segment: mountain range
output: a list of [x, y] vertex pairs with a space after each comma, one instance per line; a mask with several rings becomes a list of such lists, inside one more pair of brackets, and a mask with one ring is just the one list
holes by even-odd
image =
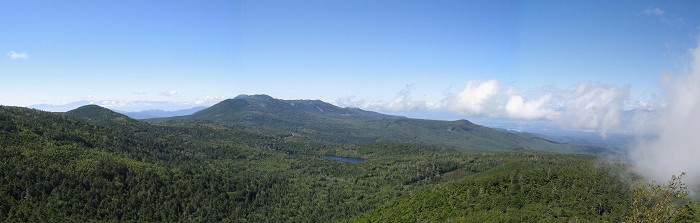
[[[356, 145], [379, 142], [390, 142], [413, 143], [439, 146], [468, 151], [506, 151], [529, 150], [598, 154], [611, 152], [594, 145], [561, 143], [534, 134], [494, 129], [475, 124], [467, 120], [445, 121], [407, 118], [402, 116], [388, 115], [356, 108], [343, 108], [318, 100], [287, 100], [277, 99], [267, 95], [240, 95], [234, 98], [225, 100], [209, 107], [197, 107], [185, 110], [169, 112], [152, 110], [135, 113], [120, 113], [95, 105], [86, 105], [64, 113], [70, 116], [91, 121], [108, 126], [118, 126], [125, 129], [131, 129], [145, 124], [134, 119], [140, 119], [148, 123], [161, 123], [170, 124], [200, 122], [204, 121], [226, 125], [262, 134], [275, 135], [289, 140], [310, 141], [340, 145], [354, 144]], [[167, 115], [173, 117], [148, 118]]]
[[152, 123], [194, 120], [210, 121], [240, 126], [261, 131], [331, 143], [341, 144], [352, 143], [358, 144], [385, 141], [392, 141], [416, 143], [424, 143], [474, 151], [505, 150], [518, 150], [529, 149], [534, 150], [585, 153], [603, 153], [600, 148], [581, 146], [557, 142], [530, 134], [498, 130], [478, 125], [466, 120], [446, 121], [415, 119], [378, 113], [355, 108], [343, 108], [318, 100], [280, 100], [267, 95], [241, 95], [232, 99], [228, 99], [190, 115], [144, 120]]

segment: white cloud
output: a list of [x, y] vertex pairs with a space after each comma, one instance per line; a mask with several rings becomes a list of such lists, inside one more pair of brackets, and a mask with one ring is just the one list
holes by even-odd
[[205, 96], [205, 97], [197, 99], [194, 103], [194, 104], [199, 105], [208, 105], [212, 104], [217, 103], [226, 99], [226, 97], [220, 96]]
[[546, 103], [550, 101], [552, 97], [551, 95], [545, 95], [535, 100], [525, 101], [522, 96], [518, 95], [510, 97], [505, 106], [505, 110], [507, 114], [510, 118], [519, 119], [529, 120], [542, 119], [555, 119], [559, 114], [551, 108], [546, 107]]
[[179, 93], [175, 90], [168, 90], [170, 91], [166, 91], [160, 92], [160, 95], [169, 97], [170, 96], [174, 96], [178, 94]]
[[137, 92], [133, 92], [133, 94], [142, 95], [146, 94], [146, 92], [142, 91], [135, 91]]
[[684, 182], [690, 185], [689, 189], [699, 192], [700, 188], [700, 164], [697, 160], [700, 155], [700, 138], [698, 134], [700, 130], [700, 85], [700, 45], [690, 52], [694, 59], [689, 74], [672, 77], [665, 87], [667, 105], [662, 108], [659, 119], [652, 128], [658, 136], [654, 139], [641, 144], [630, 152], [630, 156], [639, 172], [652, 180], [661, 181], [669, 179], [671, 175], [677, 175], [685, 171], [687, 175]]
[[132, 105], [135, 103], [133, 102], [126, 101], [110, 100], [104, 100], [100, 101], [95, 101], [90, 104], [94, 104], [109, 108], [116, 107], [123, 107], [128, 105]]
[[7, 57], [9, 57], [11, 59], [27, 59], [31, 56], [28, 53], [24, 52], [17, 52], [13, 50], [12, 50], [7, 53]]
[[583, 130], [595, 130], [605, 136], [609, 130], [610, 131], [620, 126], [621, 114], [629, 95], [629, 87], [620, 88], [615, 86], [595, 83], [586, 83], [578, 86], [576, 90], [565, 97], [566, 101], [559, 123], [563, 126], [574, 129]]
[[335, 101], [335, 105], [340, 106], [338, 107], [343, 107], [360, 108], [365, 109], [369, 107], [367, 101], [362, 99], [359, 99], [355, 96], [347, 96], [349, 97], [340, 98]]
[[358, 99], [353, 96], [343, 98], [336, 100], [336, 105], [343, 107], [355, 107], [365, 109], [370, 109], [383, 111], [388, 112], [396, 112], [417, 111], [426, 110], [428, 106], [425, 101], [421, 100], [417, 100], [413, 99], [412, 95], [412, 91], [414, 91], [413, 85], [408, 85], [398, 93], [395, 97], [390, 100], [386, 101], [381, 101], [369, 102], [365, 100]]
[[[351, 107], [388, 112], [420, 111], [427, 110], [445, 110], [460, 115], [471, 115], [497, 117], [503, 117], [521, 120], [548, 120], [568, 129], [586, 131], [597, 131], [603, 136], [612, 131], [622, 131], [622, 113], [626, 107], [637, 105], [626, 104], [629, 100], [629, 87], [624, 87], [595, 83], [587, 83], [579, 85], [576, 89], [567, 91], [549, 87], [531, 90], [526, 94], [520, 94], [518, 89], [511, 86], [502, 87], [495, 79], [485, 81], [468, 81], [464, 88], [457, 92], [449, 93], [439, 101], [427, 101], [414, 99], [411, 95], [413, 87], [409, 86], [398, 93], [394, 98], [384, 101], [369, 101], [352, 97], [337, 99], [336, 104], [342, 107]], [[644, 120], [644, 117], [640, 116], [635, 118], [630, 117], [625, 123], [637, 120]], [[639, 106], [647, 108], [652, 105], [638, 101]], [[642, 128], [642, 124], [633, 128]]]
[[497, 80], [489, 80], [481, 82], [472, 81], [468, 81], [464, 89], [457, 94], [448, 96], [444, 102], [448, 110], [460, 114], [473, 114], [478, 115], [482, 114], [487, 106], [498, 92], [499, 88]]
[[408, 86], [402, 90], [391, 100], [385, 103], [378, 105], [382, 110], [392, 112], [415, 111], [424, 110], [426, 109], [426, 105], [425, 101], [418, 100], [414, 100], [411, 96], [411, 92], [413, 91], [413, 86]]
[[665, 13], [665, 11], [657, 7], [648, 7], [643, 10], [642, 11], [641, 13], [645, 15], [663, 16]]

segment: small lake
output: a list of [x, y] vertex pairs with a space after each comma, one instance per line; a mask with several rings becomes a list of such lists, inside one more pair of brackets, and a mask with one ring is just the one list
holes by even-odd
[[334, 160], [346, 162], [351, 163], [357, 163], [364, 162], [365, 160], [360, 158], [350, 157], [344, 157], [329, 155], [323, 155], [320, 157], [330, 160]]

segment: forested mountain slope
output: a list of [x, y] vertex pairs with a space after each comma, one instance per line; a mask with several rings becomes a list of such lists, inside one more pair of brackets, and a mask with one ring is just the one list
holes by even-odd
[[[600, 162], [594, 156], [538, 152], [529, 150], [510, 152], [469, 152], [420, 143], [384, 142], [340, 144], [246, 131], [248, 127], [205, 120], [180, 120], [151, 124], [124, 118], [100, 107], [88, 107], [62, 114], [17, 107], [0, 106], [0, 221], [19, 222], [42, 222], [137, 221], [174, 222], [207, 221], [240, 222], [429, 221], [477, 221], [499, 219], [503, 221], [553, 221], [578, 220], [583, 221], [620, 220], [631, 212], [629, 186], [621, 175], [628, 174], [624, 166]], [[349, 156], [365, 159], [360, 164], [324, 159], [321, 155]]]
[[[215, 134], [219, 137], [228, 137], [233, 143], [238, 139], [245, 139], [253, 145], [258, 136], [232, 131], [221, 132], [211, 128], [192, 126], [185, 130], [177, 127], [153, 126], [109, 113], [104, 108], [89, 107], [64, 115], [23, 108], [0, 106], [0, 211], [0, 219], [29, 222], [107, 220], [171, 221], [176, 219], [201, 218], [200, 215], [217, 213], [228, 216], [230, 210], [224, 211], [218, 204], [228, 205], [223, 207], [236, 207], [238, 200], [231, 197], [217, 197], [225, 191], [235, 192], [249, 175], [230, 172], [228, 177], [203, 167], [211, 157], [220, 155], [203, 149], [194, 149], [193, 136]], [[103, 123], [122, 123], [130, 127], [105, 125]], [[77, 119], [69, 116], [77, 114], [91, 119]], [[247, 142], [236, 142], [237, 146], [245, 147]]]
[[242, 95], [232, 99], [228, 99], [191, 115], [162, 119], [153, 119], [148, 121], [155, 122], [182, 120], [207, 120], [244, 126], [266, 132], [281, 134], [291, 134], [299, 138], [338, 144], [383, 142], [384, 141], [422, 143], [433, 145], [446, 146], [457, 149], [472, 151], [489, 151], [500, 150], [504, 151], [525, 150], [531, 150], [586, 153], [591, 151], [587, 147], [555, 142], [531, 135], [519, 134], [500, 131], [474, 124], [466, 120], [450, 121], [442, 121], [414, 119], [371, 112], [355, 108], [342, 108], [317, 100], [286, 100], [276, 99], [266, 95]]
[[441, 185], [426, 191], [385, 203], [381, 207], [351, 219], [352, 222], [526, 222], [622, 222], [630, 215], [629, 186], [625, 178], [630, 176], [608, 166], [598, 166], [592, 156], [564, 156], [549, 154], [526, 153], [510, 155], [523, 157], [502, 157], [506, 160], [496, 167], [466, 176], [454, 182]]

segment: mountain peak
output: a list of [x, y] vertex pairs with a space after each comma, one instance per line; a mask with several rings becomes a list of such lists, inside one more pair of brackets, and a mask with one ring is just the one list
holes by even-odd
[[184, 118], [189, 118], [222, 121], [232, 121], [242, 123], [253, 123], [257, 125], [263, 124], [268, 125], [278, 125], [281, 123], [285, 123], [296, 128], [301, 125], [307, 125], [310, 120], [330, 119], [343, 120], [357, 119], [362, 120], [394, 119], [398, 117], [355, 109], [340, 108], [334, 105], [318, 100], [289, 100], [277, 99], [267, 95], [262, 94], [258, 95], [247, 95], [243, 94], [231, 99], [224, 100], [210, 107]]
[[92, 120], [103, 123], [122, 122], [135, 121], [127, 116], [113, 111], [107, 108], [102, 107], [98, 105], [91, 104], [89, 105], [85, 105], [69, 111], [65, 113], [66, 115], [77, 118], [83, 119]]
[[97, 113], [95, 112], [104, 113], [116, 113], [112, 111], [111, 110], [98, 105], [92, 104], [88, 104], [90, 105], [85, 105], [66, 112], [67, 113], [71, 114], [90, 113]]

